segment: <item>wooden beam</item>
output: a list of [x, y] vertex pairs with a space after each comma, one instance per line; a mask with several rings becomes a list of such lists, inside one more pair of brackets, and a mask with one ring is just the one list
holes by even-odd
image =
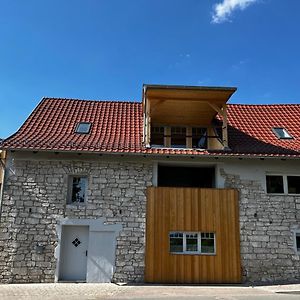
[[151, 131], [151, 126], [150, 109], [150, 102], [146, 100], [146, 107], [145, 126], [145, 145], [146, 147], [150, 147]]
[[209, 102], [205, 102], [218, 113], [222, 116], [223, 116], [223, 112], [218, 106], [213, 103]]
[[172, 127], [166, 126], [164, 128], [164, 146], [167, 147], [171, 147], [171, 128]]
[[188, 148], [192, 148], [192, 127], [188, 126], [187, 128], [186, 126], [186, 147]]
[[225, 103], [222, 107], [223, 115], [222, 114], [223, 120], [222, 132], [222, 136], [223, 144], [225, 149], [228, 148], [228, 135], [227, 118], [227, 107]]

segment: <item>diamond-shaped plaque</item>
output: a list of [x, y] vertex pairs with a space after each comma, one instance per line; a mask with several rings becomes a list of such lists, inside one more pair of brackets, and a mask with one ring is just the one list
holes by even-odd
[[81, 243], [79, 239], [77, 238], [71, 243], [76, 247], [78, 247]]

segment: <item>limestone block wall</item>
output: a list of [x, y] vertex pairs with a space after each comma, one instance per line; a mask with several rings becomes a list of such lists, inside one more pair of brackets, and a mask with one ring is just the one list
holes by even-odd
[[300, 280], [300, 263], [299, 256], [295, 251], [293, 230], [300, 229], [300, 196], [282, 195], [278, 196], [266, 194], [260, 181], [241, 179], [239, 175], [233, 174], [228, 174], [222, 169], [221, 174], [225, 179], [225, 187], [238, 189], [240, 201], [240, 221], [241, 255], [242, 269], [244, 281], [251, 282], [295, 282]]
[[[3, 194], [0, 229], [0, 282], [4, 283], [13, 282], [54, 282], [56, 263], [54, 256], [54, 251], [57, 244], [56, 225], [61, 218], [74, 218], [93, 219], [104, 217], [107, 223], [114, 224], [121, 224], [123, 229], [117, 239], [115, 281], [143, 281], [144, 263], [146, 193], [146, 187], [152, 185], [152, 165], [147, 163], [91, 161], [79, 161], [15, 160], [7, 173]], [[67, 181], [68, 175], [87, 175], [88, 179], [87, 203], [76, 206], [66, 204], [67, 192]], [[37, 253], [36, 248], [37, 244], [45, 247], [42, 254]]]

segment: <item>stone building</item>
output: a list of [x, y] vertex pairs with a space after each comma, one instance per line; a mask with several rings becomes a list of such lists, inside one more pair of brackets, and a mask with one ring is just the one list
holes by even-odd
[[90, 101], [71, 99], [44, 98], [17, 132], [2, 142], [1, 149], [7, 151], [1, 196], [0, 247], [0, 282], [5, 283], [71, 281], [104, 282], [219, 283], [254, 282], [287, 282], [300, 280], [300, 124], [300, 105], [243, 105], [226, 103], [236, 88], [169, 86], [144, 85], [142, 102], [103, 101]]

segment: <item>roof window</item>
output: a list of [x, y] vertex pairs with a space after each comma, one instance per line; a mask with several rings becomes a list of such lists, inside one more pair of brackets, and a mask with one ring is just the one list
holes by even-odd
[[76, 128], [75, 131], [77, 133], [84, 134], [88, 134], [90, 132], [91, 124], [92, 123], [86, 122], [81, 122], [79, 123], [78, 123]]
[[276, 138], [283, 139], [293, 139], [293, 138], [288, 132], [285, 128], [281, 127], [273, 127], [272, 129], [275, 134], [278, 137]]

